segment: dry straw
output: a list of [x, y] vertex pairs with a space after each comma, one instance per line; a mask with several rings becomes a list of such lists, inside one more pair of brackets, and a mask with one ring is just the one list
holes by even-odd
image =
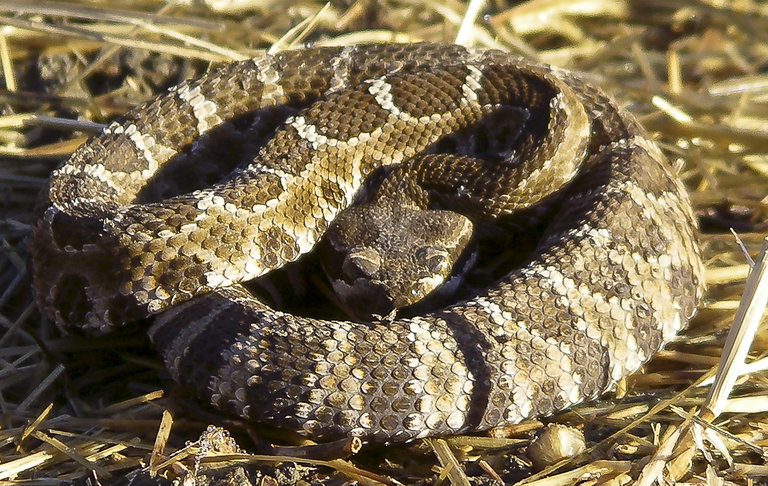
[[[730, 229], [736, 230], [747, 253], [755, 256], [765, 240], [768, 213], [768, 6], [755, 0], [531, 0], [512, 6], [500, 1], [362, 0], [315, 1], [203, 0], [158, 3], [97, 0], [71, 2], [3, 0], [0, 4], [0, 277], [0, 482], [31, 481], [42, 486], [85, 477], [105, 484], [129, 473], [199, 482], [242, 468], [254, 485], [315, 479], [357, 481], [361, 484], [435, 483], [604, 484], [748, 484], [768, 481], [764, 449], [768, 432], [767, 340], [759, 334], [766, 297], [764, 253], [751, 269]], [[321, 445], [294, 442], [295, 447], [268, 448], [266, 439], [289, 445], [293, 439], [283, 434], [267, 436], [243, 424], [211, 417], [175, 389], [141, 335], [89, 339], [61, 335], [34, 309], [26, 247], [35, 199], [51, 169], [103, 124], [170, 84], [205, 71], [209, 64], [307, 44], [342, 45], [357, 42], [404, 42], [428, 40], [505, 49], [535, 59], [584, 72], [633, 111], [665, 151], [687, 185], [703, 228], [702, 240], [710, 292], [690, 330], [615, 394], [547, 419], [581, 429], [587, 437], [587, 453], [532, 474], [524, 449], [541, 423], [536, 420], [497, 430], [485, 437], [455, 437], [369, 451], [350, 441]], [[241, 448], [229, 450], [220, 429], [205, 432], [213, 419], [235, 435]], [[752, 342], [749, 357], [762, 358], [742, 367], [749, 345], [720, 357], [724, 344]], [[714, 386], [708, 384], [717, 371], [728, 378]], [[752, 317], [727, 337], [732, 322]]]

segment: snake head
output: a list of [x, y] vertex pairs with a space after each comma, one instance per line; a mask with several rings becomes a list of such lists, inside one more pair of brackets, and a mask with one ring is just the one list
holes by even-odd
[[337, 217], [327, 231], [321, 251], [325, 252], [324, 269], [338, 298], [346, 309], [355, 309], [355, 317], [365, 320], [416, 304], [437, 293], [451, 293], [460, 281], [455, 272], [458, 263], [466, 260], [463, 255], [472, 235], [473, 225], [469, 219], [457, 213], [441, 210], [426, 210], [390, 203], [378, 202], [371, 204], [349, 208]]

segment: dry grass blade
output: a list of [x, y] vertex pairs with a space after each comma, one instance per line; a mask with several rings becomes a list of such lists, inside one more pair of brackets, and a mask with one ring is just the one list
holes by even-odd
[[30, 14], [80, 18], [89, 20], [134, 23], [142, 23], [184, 25], [205, 30], [221, 30], [222, 24], [195, 17], [170, 16], [160, 14], [146, 13], [134, 10], [120, 10], [110, 7], [106, 3], [99, 7], [91, 7], [73, 3], [40, 1], [35, 2], [4, 0], [0, 7], [0, 11], [6, 11], [18, 14]]
[[443, 469], [441, 473], [441, 477], [447, 477], [450, 483], [455, 486], [469, 486], [470, 484], [468, 479], [457, 459], [444, 439], [428, 439], [429, 442]]
[[205, 50], [193, 49], [180, 45], [171, 45], [162, 42], [146, 41], [135, 38], [103, 32], [97, 28], [76, 27], [61, 25], [56, 25], [4, 16], [0, 16], [0, 24], [16, 27], [21, 30], [27, 30], [69, 38], [109, 43], [124, 47], [146, 49], [161, 53], [179, 55], [211, 61], [218, 61], [227, 60], [227, 58], [216, 53]]
[[722, 412], [738, 376], [741, 374], [746, 357], [754, 339], [768, 303], [768, 239], [767, 237], [747, 280], [741, 303], [736, 313], [733, 324], [726, 340], [720, 365], [709, 395], [703, 405], [702, 412], [709, 414], [714, 418], [718, 417]]
[[485, 0], [470, 0], [456, 36], [454, 43], [466, 46], [470, 46], [474, 44], [474, 34], [476, 30], [474, 26], [477, 18], [485, 4]]
[[322, 16], [330, 8], [330, 3], [326, 3], [317, 13], [301, 22], [291, 29], [286, 32], [285, 35], [272, 44], [267, 51], [268, 54], [274, 54], [282, 50], [296, 46], [309, 36], [312, 31], [318, 24]]
[[112, 476], [106, 469], [88, 459], [79, 453], [75, 448], [71, 447], [63, 442], [40, 431], [34, 431], [32, 435], [37, 438], [46, 443], [49, 444], [59, 451], [64, 453], [72, 459], [86, 468], [95, 472], [102, 478], [108, 478]]
[[166, 410], [163, 413], [161, 421], [155, 440], [151, 456], [149, 462], [149, 473], [150, 477], [154, 477], [157, 474], [158, 466], [164, 458], [164, 453], [171, 430], [173, 421], [172, 415]]
[[631, 464], [627, 461], [596, 461], [591, 463], [564, 473], [533, 481], [523, 481], [517, 484], [520, 486], [524, 485], [529, 486], [563, 486], [575, 484], [582, 481], [594, 480], [609, 477], [614, 477], [631, 470]]

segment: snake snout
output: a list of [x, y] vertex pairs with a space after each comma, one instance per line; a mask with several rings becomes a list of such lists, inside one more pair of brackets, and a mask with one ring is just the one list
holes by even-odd
[[449, 279], [471, 238], [473, 226], [469, 219], [453, 211], [424, 209], [390, 200], [353, 207], [341, 213], [329, 228], [325, 238], [325, 251], [330, 254], [323, 261], [324, 268], [341, 303], [347, 309], [355, 309], [353, 316], [387, 315], [393, 311], [414, 305], [429, 297]]

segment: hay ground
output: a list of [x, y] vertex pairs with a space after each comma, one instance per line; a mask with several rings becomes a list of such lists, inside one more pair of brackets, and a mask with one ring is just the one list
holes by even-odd
[[[766, 234], [768, 203], [768, 3], [748, 0], [541, 0], [511, 4], [499, 0], [467, 4], [454, 0], [343, 0], [333, 1], [209, 0], [169, 2], [92, 0], [74, 3], [0, 0], [0, 330], [0, 482], [47, 484], [75, 481], [108, 484], [177, 480], [202, 483], [219, 474], [232, 484], [360, 483], [365, 484], [511, 484], [623, 484], [662, 481], [685, 484], [767, 484], [768, 382], [764, 360], [768, 344], [758, 331], [749, 356], [756, 364], [743, 371], [736, 360], [728, 369], [747, 373], [737, 377], [730, 399], [715, 406], [707, 400], [710, 389], [703, 379], [713, 375], [745, 286], [749, 266], [730, 227], [754, 258]], [[35, 198], [50, 171], [100, 125], [180, 80], [204, 72], [210, 64], [249, 56], [267, 49], [377, 41], [455, 41], [467, 44], [496, 47], [588, 74], [638, 116], [682, 174], [701, 222], [701, 237], [710, 291], [690, 329], [617, 393], [545, 420], [573, 426], [587, 434], [587, 453], [534, 475], [525, 448], [542, 423], [533, 420], [480, 438], [460, 437], [393, 447], [367, 448], [349, 456], [349, 445], [269, 449], [262, 432], [201, 410], [173, 385], [141, 335], [87, 339], [62, 335], [40, 316], [32, 300], [27, 244]], [[227, 428], [243, 448], [215, 458], [216, 434], [195, 442], [211, 422]], [[289, 443], [291, 438], [271, 435], [270, 441]], [[276, 456], [299, 455], [295, 463]], [[706, 405], [720, 413], [700, 413]]]

